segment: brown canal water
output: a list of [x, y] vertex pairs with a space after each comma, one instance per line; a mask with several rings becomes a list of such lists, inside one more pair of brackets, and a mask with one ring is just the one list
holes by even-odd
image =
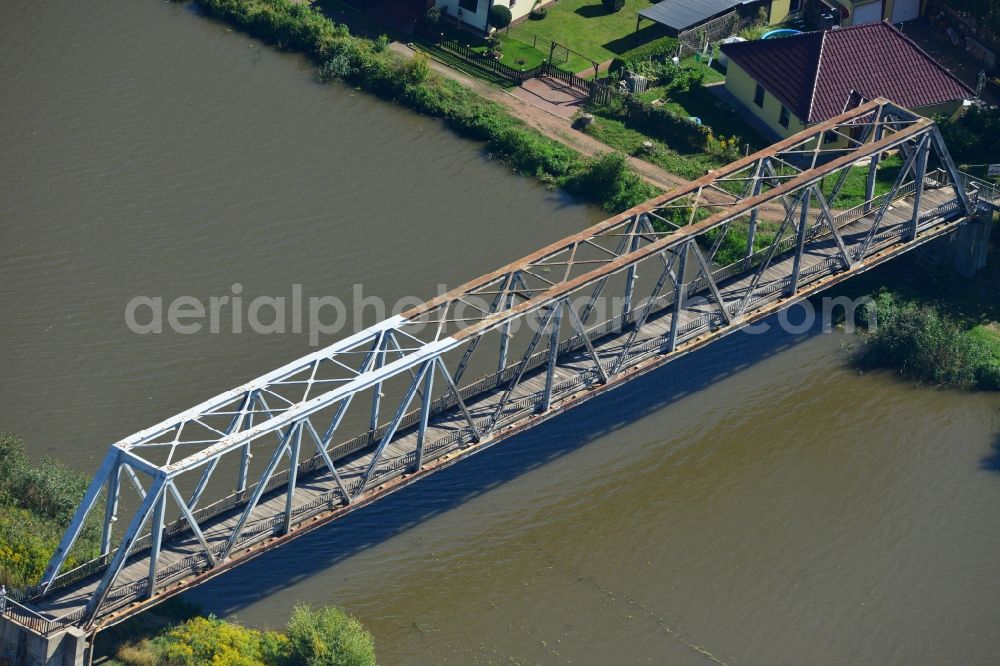
[[[281, 627], [295, 602], [343, 605], [372, 629], [384, 664], [996, 664], [1000, 650], [1000, 397], [914, 387], [888, 374], [859, 374], [850, 367], [843, 333], [791, 335], [774, 331], [729, 338], [225, 575], [187, 595], [212, 611], [258, 626]], [[273, 52], [179, 5], [148, 0], [43, 3], [11, 0], [0, 4], [0, 133], [0, 308], [0, 426], [24, 434], [34, 456], [53, 455], [92, 473], [109, 443], [308, 351], [306, 334], [135, 335], [124, 326], [124, 305], [134, 296], [226, 295], [237, 281], [248, 295], [287, 295], [296, 282], [309, 294], [348, 297], [355, 282], [384, 299], [432, 295], [438, 283], [455, 285], [599, 219], [602, 215], [508, 172], [433, 122], [343, 87], [316, 85], [305, 61]]]

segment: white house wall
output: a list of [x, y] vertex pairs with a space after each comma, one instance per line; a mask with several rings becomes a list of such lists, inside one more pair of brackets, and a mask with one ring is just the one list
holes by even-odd
[[[476, 12], [463, 9], [459, 15], [459, 0], [436, 0], [436, 6], [440, 8], [450, 16], [457, 18], [466, 24], [481, 31], [485, 31], [488, 12], [491, 5], [490, 0], [479, 0], [478, 8]], [[493, 0], [492, 5], [503, 4], [510, 8], [512, 15], [512, 21], [515, 22], [528, 16], [532, 9], [535, 0]]]

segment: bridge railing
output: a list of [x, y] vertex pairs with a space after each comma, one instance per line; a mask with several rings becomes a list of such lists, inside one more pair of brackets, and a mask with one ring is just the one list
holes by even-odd
[[[981, 202], [1000, 207], [1000, 187], [994, 184], [973, 176], [965, 172], [959, 171], [958, 174], [961, 185], [968, 195], [972, 204]], [[928, 177], [939, 185], [944, 186], [950, 182], [947, 174], [943, 168], [937, 168], [928, 173]]]

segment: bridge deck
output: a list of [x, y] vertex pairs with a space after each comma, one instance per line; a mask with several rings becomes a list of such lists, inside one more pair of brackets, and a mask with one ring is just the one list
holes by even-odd
[[[344, 504], [332, 474], [324, 467], [300, 479], [294, 494], [293, 525]], [[110, 593], [100, 623], [109, 623], [130, 612], [126, 606], [142, 598], [148, 577], [149, 549], [131, 556]], [[453, 407], [430, 417], [424, 463], [469, 447], [468, 427], [459, 408]], [[197, 540], [188, 529], [164, 540], [160, 560], [160, 572], [175, 570], [159, 584], [179, 582], [204, 567], [205, 559]], [[233, 554], [237, 558], [243, 550], [282, 531], [286, 493], [284, 484], [265, 494], [245, 528], [243, 540]], [[554, 404], [585, 388], [595, 366], [585, 347], [577, 346], [559, 357], [555, 378]], [[101, 579], [97, 574], [64, 588], [31, 605], [46, 617], [79, 616]], [[665, 352], [663, 346], [671, 328], [672, 308], [662, 301], [634, 342], [625, 367]], [[521, 422], [535, 412], [546, 382], [544, 362], [528, 370], [512, 395], [502, 420], [509, 423]], [[843, 268], [834, 239], [829, 234], [824, 238], [810, 243], [802, 259], [800, 289]], [[416, 426], [400, 431], [384, 453], [373, 487], [407, 471], [413, 464]], [[679, 323], [681, 343], [704, 335], [712, 329], [707, 287], [688, 298]], [[787, 285], [793, 251], [776, 256], [757, 287], [750, 309], [780, 299]], [[872, 248], [897, 242], [912, 215], [911, 199], [903, 197], [892, 205]], [[238, 505], [202, 523], [202, 530], [213, 549], [220, 548], [244, 509]], [[619, 327], [601, 333], [592, 342], [604, 366], [610, 366], [619, 355], [630, 332]], [[465, 399], [473, 419], [485, 421], [494, 412], [506, 385], [500, 384]], [[371, 460], [373, 453], [371, 446], [338, 461], [343, 482], [353, 491]], [[748, 291], [754, 270], [721, 279], [718, 286], [727, 305], [736, 304]], [[867, 217], [844, 224], [840, 231], [848, 249], [859, 246], [872, 221]], [[954, 194], [948, 189], [925, 191], [922, 208], [926, 212], [953, 202]], [[909, 247], [897, 244], [893, 252], [903, 252]], [[921, 227], [934, 226], [940, 218]]]

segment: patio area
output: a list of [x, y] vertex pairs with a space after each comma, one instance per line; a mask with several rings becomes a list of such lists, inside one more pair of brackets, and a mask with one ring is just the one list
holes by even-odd
[[519, 87], [513, 88], [509, 92], [516, 97], [528, 103], [561, 117], [569, 119], [581, 111], [587, 100], [587, 94], [571, 86], [562, 80], [554, 77], [546, 76], [527, 80]]

